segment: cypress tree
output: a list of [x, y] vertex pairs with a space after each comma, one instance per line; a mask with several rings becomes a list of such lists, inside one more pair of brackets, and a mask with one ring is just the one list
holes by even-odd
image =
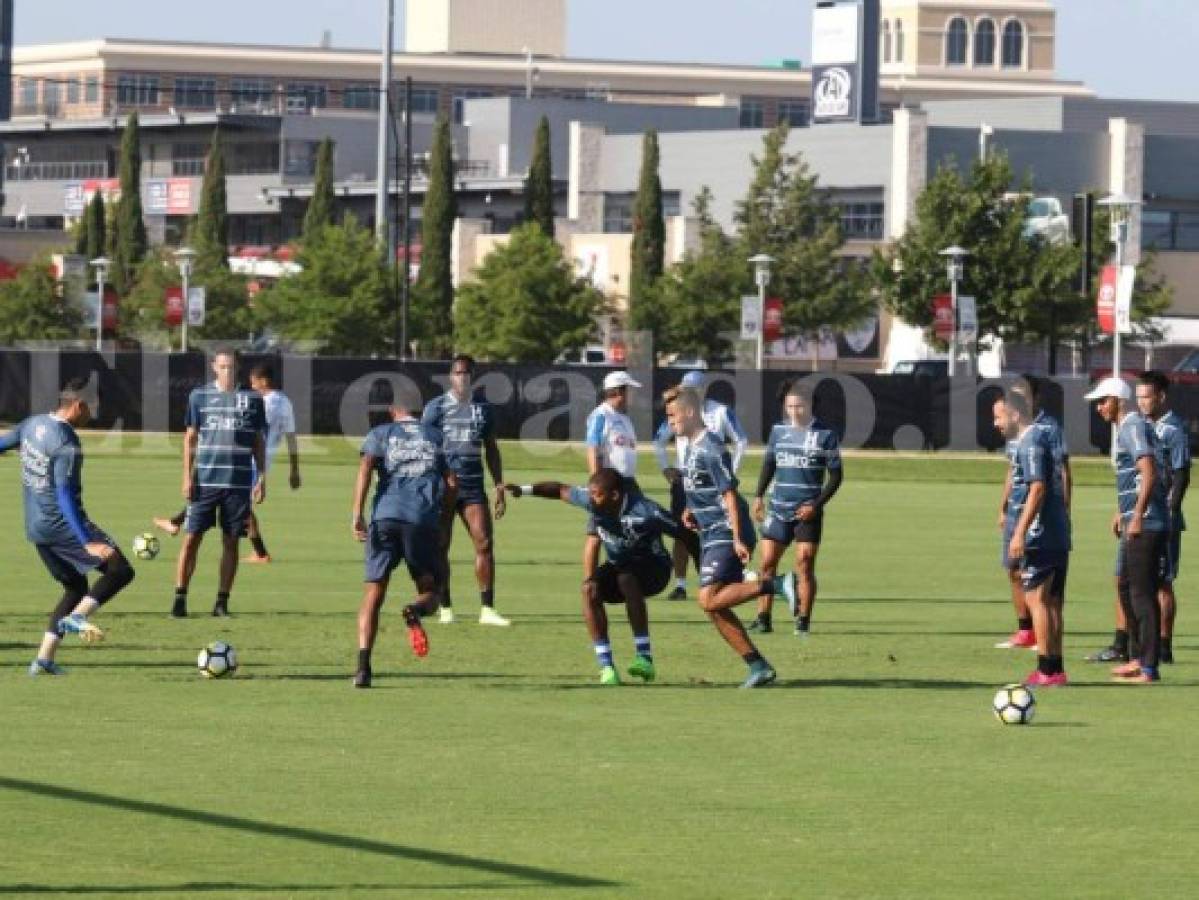
[[454, 186], [452, 134], [448, 120], [443, 116], [437, 120], [431, 153], [428, 188], [423, 208], [421, 262], [415, 297], [418, 325], [423, 343], [436, 353], [452, 350], [452, 311], [454, 296], [452, 277], [452, 245], [454, 225], [458, 214]]
[[192, 228], [191, 243], [196, 253], [197, 268], [228, 267], [228, 226], [226, 172], [222, 140], [218, 129], [214, 129], [205, 169], [198, 212]]
[[133, 285], [137, 268], [145, 257], [148, 244], [140, 193], [141, 158], [138, 115], [135, 111], [130, 115], [122, 137], [119, 172], [121, 196], [117, 206], [115, 251], [112, 268], [112, 283], [115, 290], [122, 295], [126, 294]]
[[88, 229], [90, 210], [90, 205], [84, 208], [83, 214], [78, 221], [76, 228], [74, 243], [74, 253], [81, 255], [86, 254], [88, 245]]
[[550, 135], [548, 117], [542, 116], [536, 131], [533, 152], [525, 185], [525, 221], [537, 223], [547, 237], [554, 238], [554, 213]]
[[324, 138], [319, 147], [314, 182], [314, 192], [307, 209], [303, 225], [303, 238], [307, 240], [313, 237], [317, 230], [333, 223], [335, 198], [334, 187], [334, 163], [333, 156], [334, 144], [331, 138]]
[[637, 196], [635, 200], [629, 286], [629, 323], [634, 330], [648, 330], [656, 332], [662, 322], [652, 291], [664, 270], [665, 223], [663, 213], [662, 190], [659, 172], [660, 155], [656, 131], [651, 129], [644, 135], [642, 164]]
[[107, 251], [108, 247], [106, 235], [107, 229], [107, 210], [102, 191], [96, 191], [86, 209], [84, 219], [86, 226], [87, 241], [82, 251], [89, 261], [103, 256]]

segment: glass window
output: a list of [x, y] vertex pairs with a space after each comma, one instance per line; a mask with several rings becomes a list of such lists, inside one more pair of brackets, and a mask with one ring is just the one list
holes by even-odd
[[903, 62], [905, 53], [903, 25], [901, 20], [897, 19], [894, 23], [894, 58], [895, 62]]
[[780, 100], [777, 107], [778, 122], [785, 122], [794, 127], [805, 127], [809, 124], [807, 102], [795, 100]]
[[35, 111], [38, 101], [38, 81], [30, 78], [25, 78], [21, 80], [20, 100], [20, 104], [24, 112], [31, 113]]
[[96, 76], [87, 76], [84, 88], [84, 100], [88, 103], [95, 103], [99, 101], [99, 78]]
[[1024, 29], [1020, 22], [1013, 20], [1005, 25], [1003, 33], [1002, 61], [1003, 67], [1014, 68], [1021, 68], [1024, 64]]
[[70, 77], [66, 83], [66, 102], [69, 104], [78, 104], [80, 100], [80, 83], [79, 79], [75, 77]]
[[159, 81], [157, 76], [137, 75], [122, 75], [118, 77], [117, 96], [117, 103], [122, 106], [159, 106]]
[[210, 109], [215, 108], [215, 80], [211, 78], [187, 77], [177, 77], [175, 81], [174, 96], [174, 104], [177, 108]]
[[763, 128], [765, 123], [764, 104], [761, 100], [747, 99], [742, 99], [740, 107], [740, 127], [750, 129]]
[[354, 110], [379, 110], [379, 90], [377, 86], [368, 84], [357, 84], [348, 86], [343, 91], [343, 108]]
[[1142, 246], [1147, 249], [1170, 250], [1174, 248], [1174, 217], [1171, 212], [1164, 210], [1147, 210], [1142, 213], [1141, 234]]
[[494, 92], [487, 89], [469, 89], [456, 94], [453, 99], [453, 120], [455, 124], [462, 124], [464, 120], [464, 105], [466, 100], [486, 98], [494, 96]]
[[[423, 88], [413, 87], [411, 97], [413, 114], [437, 114], [439, 107], [439, 91], [435, 88]], [[401, 86], [400, 98], [404, 95]]]
[[884, 205], [880, 202], [852, 202], [839, 204], [842, 233], [847, 238], [863, 240], [877, 240], [882, 238]]
[[54, 115], [58, 113], [59, 109], [61, 94], [60, 86], [59, 82], [47, 80], [43, 86], [43, 108], [46, 115]]
[[960, 17], [955, 17], [949, 22], [946, 33], [946, 65], [965, 65], [967, 60], [968, 44], [968, 26], [965, 19]]
[[233, 78], [230, 83], [230, 91], [231, 103], [239, 105], [260, 106], [268, 106], [274, 98], [274, 88], [271, 82], [258, 78]]
[[[605, 193], [604, 206], [604, 233], [627, 234], [633, 232], [633, 211], [636, 201], [636, 193]], [[663, 192], [663, 214], [664, 218], [680, 215], [680, 195], [677, 191]]]
[[286, 85], [287, 109], [288, 113], [303, 113], [310, 109], [327, 107], [327, 90], [325, 85], [313, 83], [290, 83]]
[[227, 146], [228, 173], [237, 175], [278, 173], [280, 158], [278, 142], [253, 142], [251, 143], [232, 143]]
[[882, 62], [887, 63], [891, 62], [892, 58], [892, 41], [890, 24], [888, 20], [883, 19], [881, 24], [880, 35]]
[[311, 141], [287, 140], [284, 147], [284, 174], [288, 176], [301, 177], [310, 177], [315, 174], [317, 156], [319, 148], [319, 142]]
[[978, 23], [976, 28], [974, 62], [975, 66], [993, 66], [995, 61], [996, 30], [994, 22], [989, 19], [984, 19]]

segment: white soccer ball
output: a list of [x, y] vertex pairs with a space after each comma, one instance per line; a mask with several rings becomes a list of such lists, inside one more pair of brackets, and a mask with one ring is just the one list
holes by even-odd
[[153, 533], [145, 532], [138, 535], [133, 539], [132, 546], [133, 553], [138, 559], [147, 560], [152, 560], [158, 555], [161, 549], [159, 540]]
[[230, 675], [236, 671], [238, 664], [235, 650], [232, 646], [222, 641], [216, 641], [207, 645], [201, 650], [197, 660], [197, 665], [201, 674], [206, 678], [218, 678]]
[[993, 711], [997, 719], [1005, 725], [1026, 725], [1032, 723], [1035, 713], [1035, 696], [1029, 688], [1021, 684], [1009, 684], [1000, 689], [993, 698]]

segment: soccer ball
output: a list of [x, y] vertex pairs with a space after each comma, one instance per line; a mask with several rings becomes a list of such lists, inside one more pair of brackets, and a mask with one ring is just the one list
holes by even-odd
[[1034, 718], [1036, 701], [1032, 691], [1024, 685], [1018, 684], [1009, 684], [1000, 689], [993, 698], [993, 711], [997, 719], [1005, 725], [1023, 725], [1030, 724]]
[[137, 535], [133, 540], [132, 547], [134, 555], [139, 559], [146, 560], [152, 560], [160, 553], [160, 543], [158, 538], [154, 535], [148, 532]]
[[207, 645], [201, 650], [197, 660], [197, 665], [201, 674], [206, 678], [218, 678], [230, 675], [235, 672], [238, 666], [236, 652], [232, 646], [222, 641], [216, 641]]

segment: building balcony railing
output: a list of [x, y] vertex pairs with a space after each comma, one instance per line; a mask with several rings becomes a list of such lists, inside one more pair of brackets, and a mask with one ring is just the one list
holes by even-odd
[[105, 161], [55, 162], [32, 162], [10, 163], [5, 166], [5, 180], [10, 182], [31, 181], [68, 181], [109, 178], [108, 166]]

